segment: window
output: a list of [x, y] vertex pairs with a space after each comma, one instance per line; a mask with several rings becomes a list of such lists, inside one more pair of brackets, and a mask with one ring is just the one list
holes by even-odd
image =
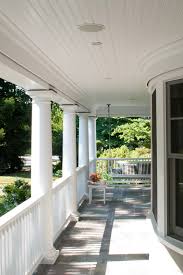
[[168, 233], [174, 237], [178, 239], [183, 240], [183, 80], [168, 82], [166, 87], [167, 89], [167, 152], [167, 161], [168, 167], [167, 171], [168, 187]]

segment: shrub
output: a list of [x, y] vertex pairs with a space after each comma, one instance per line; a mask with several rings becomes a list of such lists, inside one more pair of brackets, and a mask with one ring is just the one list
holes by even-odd
[[141, 147], [135, 149], [130, 151], [127, 146], [124, 145], [118, 148], [114, 148], [110, 150], [108, 149], [103, 152], [100, 156], [100, 158], [149, 158], [151, 155], [151, 150], [149, 148]]
[[136, 149], [131, 151], [130, 154], [130, 158], [149, 158], [151, 155], [151, 150], [149, 148], [141, 147], [140, 148], [136, 148]]
[[112, 180], [112, 176], [108, 174], [108, 173], [104, 171], [102, 174], [102, 179], [106, 181], [111, 181]]
[[62, 171], [61, 166], [61, 162], [60, 161], [56, 163], [58, 164], [53, 165], [53, 176], [58, 177], [62, 177]]
[[16, 180], [14, 183], [6, 185], [3, 189], [3, 194], [0, 198], [0, 216], [4, 214], [15, 207], [19, 204], [20, 204], [29, 198], [30, 198], [31, 194], [30, 186], [26, 181], [22, 180]]
[[114, 148], [110, 150], [108, 149], [103, 152], [100, 156], [100, 158], [128, 158], [129, 156], [130, 151], [129, 150], [127, 146], [123, 145], [122, 146], [118, 148]]

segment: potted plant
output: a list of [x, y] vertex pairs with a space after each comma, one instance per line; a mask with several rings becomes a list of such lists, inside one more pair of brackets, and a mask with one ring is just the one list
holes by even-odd
[[96, 184], [101, 178], [99, 174], [97, 173], [91, 173], [89, 177], [90, 181], [94, 184]]

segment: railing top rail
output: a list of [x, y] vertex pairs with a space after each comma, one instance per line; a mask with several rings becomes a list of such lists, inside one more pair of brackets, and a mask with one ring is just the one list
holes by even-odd
[[89, 160], [89, 163], [95, 162], [97, 159], [96, 157], [95, 159]]
[[71, 177], [72, 176], [67, 176], [69, 177], [63, 177], [59, 178], [54, 181], [53, 182], [52, 191], [54, 191], [58, 188], [60, 188], [64, 187], [64, 185], [68, 182]]
[[114, 160], [129, 161], [138, 161], [136, 162], [141, 161], [151, 161], [151, 158], [97, 158], [96, 160], [100, 161], [101, 160], [107, 160], [105, 161], [110, 160]]
[[0, 218], [0, 230], [1, 230], [10, 223], [11, 223], [15, 220], [19, 218], [19, 217], [23, 215], [31, 209], [43, 199], [44, 195], [41, 195], [41, 196], [34, 198], [30, 198], [19, 205], [17, 206], [13, 209], [8, 212], [1, 217]]
[[76, 168], [76, 172], [79, 172], [83, 170], [88, 166], [84, 165]]

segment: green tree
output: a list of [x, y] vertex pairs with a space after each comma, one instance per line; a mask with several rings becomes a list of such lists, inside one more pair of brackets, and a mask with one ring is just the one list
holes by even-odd
[[[8, 82], [0, 78], [0, 173], [7, 172], [13, 172], [21, 169], [22, 163], [20, 156], [30, 152], [31, 142], [31, 101], [30, 97], [26, 95], [24, 90], [11, 83]], [[62, 142], [63, 120], [63, 113], [58, 104], [52, 102], [52, 117], [51, 121], [52, 125], [53, 150], [53, 154], [61, 156], [62, 152]]]
[[30, 135], [31, 113], [31, 101], [29, 97], [25, 93], [22, 89], [10, 83], [0, 79], [0, 173], [7, 172], [13, 172], [22, 168], [22, 162], [20, 156], [25, 154], [30, 146]]
[[121, 140], [122, 144], [126, 145], [129, 149], [134, 149], [138, 147], [143, 147], [150, 148], [151, 142], [151, 134], [150, 123], [149, 119], [137, 118], [129, 118], [127, 122], [124, 124], [118, 126], [113, 130], [112, 135], [114, 137]]
[[112, 135], [112, 134], [116, 128], [117, 127], [126, 123], [129, 120], [126, 118], [121, 118], [117, 117], [113, 118], [114, 117], [110, 118], [110, 128], [109, 127], [109, 119], [106, 117], [99, 117], [97, 120], [96, 128], [97, 140], [97, 147], [98, 155], [99, 155], [105, 150], [109, 148], [109, 135], [110, 129], [111, 127], [111, 138], [110, 145], [111, 143], [111, 148], [117, 148], [122, 146], [123, 145], [122, 140], [117, 137]]
[[63, 123], [63, 113], [60, 107], [57, 103], [52, 103], [51, 110], [52, 108], [52, 113], [51, 115], [52, 117], [51, 121], [52, 125], [52, 147], [53, 155], [59, 155], [61, 159], [62, 151], [62, 141]]

